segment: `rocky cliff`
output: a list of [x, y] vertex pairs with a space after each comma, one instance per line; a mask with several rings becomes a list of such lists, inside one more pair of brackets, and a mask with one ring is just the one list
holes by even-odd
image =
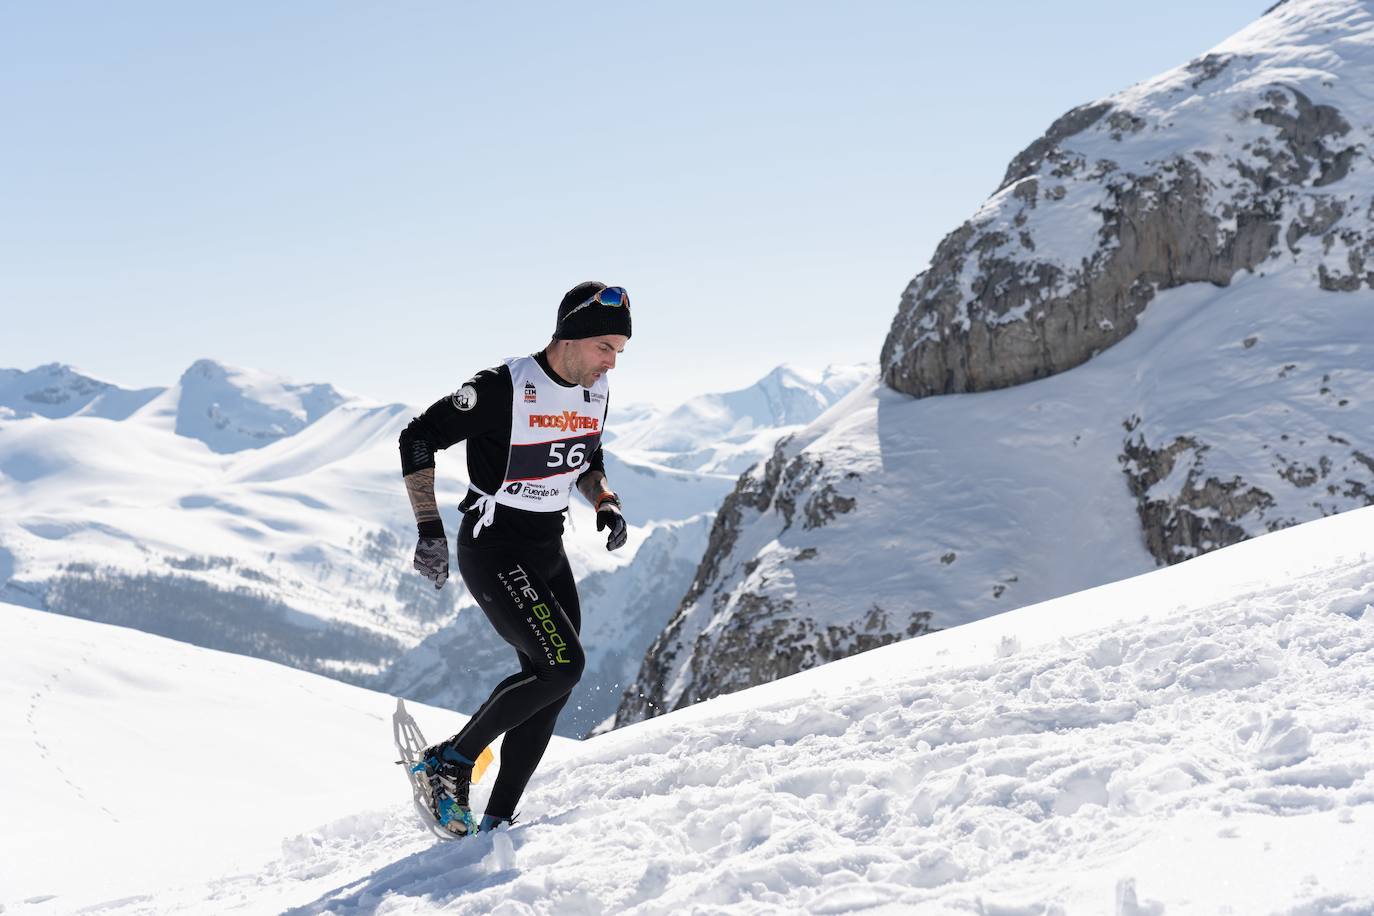
[[1374, 502], [1374, 160], [1374, 107], [1363, 88], [1374, 83], [1374, 15], [1354, 0], [1289, 0], [1216, 48], [1182, 67], [1065, 114], [1011, 162], [999, 187], [973, 217], [947, 236], [904, 293], [881, 354], [880, 381], [839, 404], [743, 477], [720, 512], [693, 586], [621, 702], [620, 724], [807, 668], [843, 654], [1123, 577], [1293, 524]]

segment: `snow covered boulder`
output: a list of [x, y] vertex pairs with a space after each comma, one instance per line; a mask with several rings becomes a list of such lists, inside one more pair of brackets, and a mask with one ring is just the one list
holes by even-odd
[[1374, 77], [1374, 57], [1363, 50], [1372, 22], [1367, 6], [1347, 0], [1312, 0], [1283, 4], [1203, 57], [1110, 97], [1069, 111], [1012, 161], [1001, 186], [975, 215], [943, 240], [928, 268], [910, 282], [882, 350], [883, 380], [896, 390], [918, 397], [995, 389], [1063, 372], [1122, 340], [1136, 328], [1138, 316], [1159, 290], [1199, 281], [1226, 287], [1238, 271], [1299, 271], [1318, 290], [1351, 290], [1374, 284], [1371, 164], [1363, 154], [1371, 135], [1370, 106], [1361, 89]]

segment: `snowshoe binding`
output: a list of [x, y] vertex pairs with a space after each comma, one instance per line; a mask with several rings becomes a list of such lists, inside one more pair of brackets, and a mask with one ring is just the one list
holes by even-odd
[[437, 745], [425, 749], [419, 762], [411, 768], [435, 822], [447, 832], [457, 837], [475, 833], [477, 828], [470, 810], [469, 795], [473, 769], [472, 763], [445, 745]]

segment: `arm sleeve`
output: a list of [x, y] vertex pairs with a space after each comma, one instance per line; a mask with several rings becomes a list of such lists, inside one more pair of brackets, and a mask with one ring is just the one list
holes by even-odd
[[469, 438], [494, 430], [502, 422], [510, 393], [510, 382], [502, 391], [502, 372], [509, 372], [504, 366], [493, 369], [484, 369], [451, 394], [435, 401], [401, 431], [401, 474], [406, 475], [434, 466], [434, 453]]
[[605, 473], [604, 455], [602, 447], [599, 444], [589, 460], [587, 468], [581, 473], [577, 479], [578, 485], [589, 474], [596, 472]]
[[[591, 456], [587, 467], [577, 478], [576, 484], [579, 488], [584, 479], [593, 472], [599, 472], [604, 475], [605, 467], [603, 447], [599, 444]], [[609, 393], [607, 397], [605, 419], [609, 420]], [[603, 421], [602, 436], [604, 437], [606, 425]]]
[[[402, 474], [409, 475], [415, 471], [435, 467], [434, 454], [463, 440], [495, 430], [508, 415], [509, 399], [509, 370], [502, 366], [481, 371], [452, 394], [439, 399], [406, 426], [399, 438]], [[505, 373], [504, 392], [501, 374]]]

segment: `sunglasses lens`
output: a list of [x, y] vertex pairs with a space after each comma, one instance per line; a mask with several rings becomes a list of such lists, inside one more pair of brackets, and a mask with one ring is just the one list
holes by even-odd
[[623, 306], [628, 307], [629, 303], [629, 299], [627, 294], [623, 288], [619, 287], [609, 287], [604, 289], [598, 294], [597, 299], [601, 304], [608, 306]]

